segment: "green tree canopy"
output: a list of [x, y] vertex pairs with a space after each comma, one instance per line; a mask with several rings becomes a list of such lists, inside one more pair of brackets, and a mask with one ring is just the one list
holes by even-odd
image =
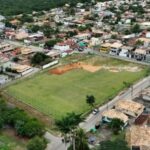
[[34, 137], [34, 138], [30, 140], [27, 146], [27, 150], [45, 150], [47, 143], [45, 139], [43, 138], [38, 137]]
[[87, 95], [86, 98], [86, 103], [93, 107], [94, 107], [95, 99], [96, 98], [92, 95]]
[[99, 147], [94, 150], [130, 150], [130, 149], [125, 141], [120, 139], [118, 139], [114, 141], [105, 141], [101, 142]]

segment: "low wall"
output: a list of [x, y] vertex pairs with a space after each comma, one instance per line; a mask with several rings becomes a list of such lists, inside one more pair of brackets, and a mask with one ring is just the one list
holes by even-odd
[[56, 60], [52, 62], [43, 66], [42, 65], [42, 69], [45, 69], [54, 65], [58, 64], [59, 62], [60, 61]]

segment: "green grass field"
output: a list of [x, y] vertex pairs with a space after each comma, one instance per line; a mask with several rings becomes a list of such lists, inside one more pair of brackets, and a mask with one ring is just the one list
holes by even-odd
[[[39, 74], [29, 79], [25, 79], [25, 80], [12, 85], [6, 89], [11, 95], [24, 102], [55, 119], [57, 119], [64, 115], [68, 112], [72, 112], [73, 111], [79, 113], [84, 113], [91, 109], [86, 103], [86, 96], [91, 94], [95, 96], [97, 105], [100, 105], [108, 100], [109, 98], [114, 96], [120, 91], [124, 88], [123, 81], [127, 82], [132, 83], [138, 80], [144, 76], [146, 71], [143, 69], [138, 72], [130, 72], [124, 71], [116, 73], [111, 72], [104, 70], [100, 70], [94, 73], [92, 73], [80, 69], [76, 69], [66, 73], [62, 75], [50, 75], [47, 71]], [[111, 65], [115, 66], [120, 65], [127, 65], [136, 66], [133, 64], [117, 60], [105, 58], [96, 58], [96, 61], [92, 64], [99, 65]], [[91, 61], [91, 59], [88, 59], [87, 62]]]

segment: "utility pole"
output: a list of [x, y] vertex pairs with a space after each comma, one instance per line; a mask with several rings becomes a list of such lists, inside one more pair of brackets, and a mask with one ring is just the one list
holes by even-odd
[[133, 99], [133, 94], [134, 88], [133, 90], [133, 85], [131, 85], [131, 99]]
[[75, 141], [75, 136], [76, 138], [75, 133], [75, 131], [73, 129], [72, 134], [72, 138], [73, 150], [76, 150]]

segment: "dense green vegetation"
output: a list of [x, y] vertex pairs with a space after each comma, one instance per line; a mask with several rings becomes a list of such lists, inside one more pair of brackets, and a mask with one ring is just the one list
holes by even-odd
[[24, 137], [31, 138], [38, 135], [39, 136], [43, 135], [44, 134], [44, 130], [43, 126], [38, 120], [27, 115], [24, 111], [17, 108], [10, 108], [6, 105], [5, 101], [0, 98], [0, 128], [2, 129], [7, 125], [11, 126], [15, 131], [16, 131], [17, 135]]
[[77, 3], [78, 2], [87, 2], [91, 0], [73, 0], [75, 1], [69, 0], [29, 0], [23, 1], [25, 0], [0, 0], [0, 14], [7, 15], [13, 15], [25, 13], [31, 13], [33, 11], [50, 10], [52, 8], [62, 6], [66, 3], [71, 3], [73, 5]]

